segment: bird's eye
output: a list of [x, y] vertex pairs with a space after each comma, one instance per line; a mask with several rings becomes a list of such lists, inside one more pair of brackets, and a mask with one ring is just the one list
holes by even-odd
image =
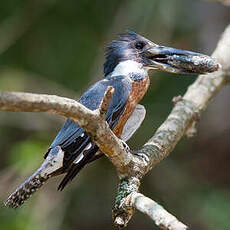
[[139, 41], [135, 43], [135, 48], [139, 50], [142, 50], [144, 48], [145, 44], [144, 42]]

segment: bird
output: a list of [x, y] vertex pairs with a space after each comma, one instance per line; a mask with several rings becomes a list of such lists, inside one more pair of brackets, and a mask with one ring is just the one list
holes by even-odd
[[[111, 42], [107, 47], [105, 55], [104, 72], [104, 77], [89, 88], [80, 98], [78, 102], [91, 110], [98, 109], [104, 97], [105, 92], [109, 86], [113, 86], [114, 92], [107, 111], [105, 118], [110, 128], [116, 136], [126, 143], [141, 125], [146, 113], [145, 106], [138, 104], [148, 90], [150, 83], [150, 79], [148, 74], [149, 70], [159, 70], [173, 73], [186, 74], [213, 72], [219, 68], [218, 64], [212, 59], [205, 55], [199, 53], [158, 45], [144, 37], [130, 30], [126, 30], [126, 32], [119, 34], [119, 38]], [[71, 119], [67, 119], [54, 139], [44, 157], [44, 161], [38, 169], [8, 197], [4, 204], [9, 207], [16, 208], [20, 206], [36, 191], [52, 177], [64, 174], [64, 177], [58, 187], [58, 190], [63, 190], [87, 164], [103, 156], [98, 147], [91, 139], [85, 130], [79, 126]], [[205, 64], [198, 65], [194, 60], [204, 60]]]

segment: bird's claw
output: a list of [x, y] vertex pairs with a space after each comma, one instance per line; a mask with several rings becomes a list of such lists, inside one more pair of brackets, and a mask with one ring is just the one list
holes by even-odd
[[150, 160], [148, 156], [146, 154], [138, 152], [134, 152], [134, 156], [135, 155], [143, 159], [147, 162], [151, 161]]
[[130, 148], [126, 142], [122, 140], [121, 139], [122, 143], [122, 144], [126, 151], [130, 152]]

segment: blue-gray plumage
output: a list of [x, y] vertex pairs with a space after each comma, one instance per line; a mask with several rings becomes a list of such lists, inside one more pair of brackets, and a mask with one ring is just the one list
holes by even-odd
[[[115, 91], [107, 111], [106, 115], [106, 119], [110, 126], [112, 128], [124, 109], [126, 103], [128, 99], [131, 88], [131, 81], [123, 76], [117, 76], [116, 78], [112, 77], [104, 79], [98, 82], [86, 91], [80, 99], [79, 102], [85, 106], [89, 109], [94, 110], [98, 108], [104, 96], [106, 90], [108, 86], [112, 86]], [[51, 148], [61, 144], [65, 148], [77, 138], [80, 135], [84, 132], [77, 124], [75, 124], [72, 120], [68, 119], [61, 129], [51, 145]], [[116, 117], [112, 116], [116, 113]]]
[[[88, 160], [98, 151], [98, 147], [96, 145], [92, 145], [92, 146], [79, 163], [71, 165], [76, 158], [91, 141], [89, 137], [86, 132], [70, 119], [68, 119], [61, 129], [56, 137], [50, 147], [52, 149], [56, 147], [56, 146], [60, 146], [65, 152], [63, 164], [63, 173], [71, 166], [71, 168], [68, 172], [66, 176], [60, 184], [59, 189], [63, 189], [65, 185], [69, 182], [84, 165], [80, 166], [85, 158]], [[114, 89], [114, 94], [108, 108], [106, 115], [106, 119], [111, 129], [113, 129], [123, 112], [129, 96], [131, 88], [132, 83], [129, 79], [122, 76], [117, 76], [116, 78], [112, 77], [109, 77], [98, 82], [94, 85], [80, 98], [79, 102], [85, 106], [89, 109], [94, 110], [98, 108], [101, 103], [105, 93], [108, 86], [112, 86]]]
[[[106, 115], [106, 120], [116, 136], [126, 141], [130, 138], [140, 125], [143, 120], [145, 115], [145, 111], [144, 107], [138, 104], [146, 92], [149, 86], [148, 70], [155, 69], [176, 73], [182, 73], [209, 72], [217, 70], [219, 65], [214, 63], [211, 58], [208, 63], [211, 67], [199, 68], [195, 62], [198, 58], [208, 60], [207, 56], [191, 52], [157, 45], [145, 38], [131, 31], [127, 31], [127, 33], [120, 35], [120, 39], [114, 41], [108, 46], [106, 54], [106, 60], [104, 66], [104, 74], [105, 78], [96, 83], [86, 91], [80, 99], [79, 102], [91, 110], [97, 109], [101, 103], [108, 85], [114, 87], [114, 93], [109, 105]], [[91, 162], [101, 156], [98, 152], [99, 148], [93, 143], [85, 131], [71, 120], [68, 119], [62, 127], [45, 155], [45, 159], [40, 168], [11, 194], [4, 204], [10, 207], [17, 208], [48, 180], [50, 177], [66, 173], [66, 174], [59, 186], [61, 191], [76, 175], [87, 163]]]

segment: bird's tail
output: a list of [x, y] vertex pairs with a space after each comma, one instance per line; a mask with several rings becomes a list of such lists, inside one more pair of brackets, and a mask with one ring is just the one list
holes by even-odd
[[12, 193], [4, 203], [6, 207], [16, 208], [20, 206], [35, 192], [52, 176], [60, 174], [62, 171], [64, 152], [63, 153], [62, 149], [58, 146], [56, 147], [50, 151], [42, 165], [41, 165], [39, 169], [22, 184]]

